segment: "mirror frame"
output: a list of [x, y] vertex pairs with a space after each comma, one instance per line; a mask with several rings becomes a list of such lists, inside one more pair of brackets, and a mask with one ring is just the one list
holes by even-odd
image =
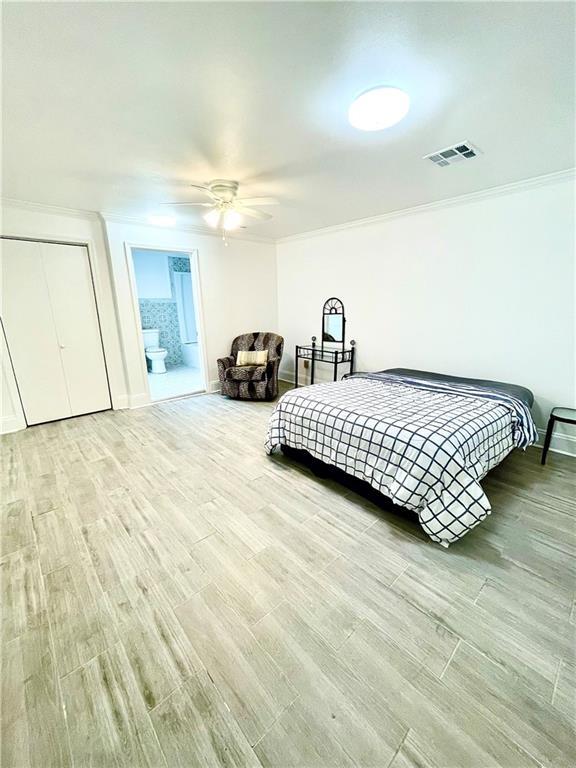
[[343, 350], [345, 346], [345, 332], [346, 320], [343, 302], [338, 297], [331, 297], [324, 302], [322, 313], [322, 324], [321, 343], [323, 348], [325, 341], [325, 318], [336, 315], [342, 315], [342, 339], [334, 342], [326, 341], [327, 344], [337, 344], [342, 346]]

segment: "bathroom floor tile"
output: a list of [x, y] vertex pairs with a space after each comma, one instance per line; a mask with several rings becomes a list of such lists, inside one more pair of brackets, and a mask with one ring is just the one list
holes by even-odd
[[163, 374], [156, 374], [148, 373], [148, 380], [151, 399], [155, 401], [188, 394], [205, 390], [205, 384], [203, 380], [202, 373], [199, 368], [191, 368], [180, 364], [179, 366], [167, 367], [167, 372]]

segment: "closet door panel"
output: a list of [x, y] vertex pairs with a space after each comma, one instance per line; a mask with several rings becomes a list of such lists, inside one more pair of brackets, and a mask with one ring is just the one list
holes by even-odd
[[41, 247], [45, 274], [50, 298], [72, 413], [76, 415], [108, 409], [111, 405], [106, 371], [87, 249], [83, 246], [64, 245], [43, 243]]
[[43, 269], [40, 243], [11, 240], [2, 240], [2, 315], [7, 341], [26, 418], [29, 425], [68, 417], [72, 415], [51, 307]]

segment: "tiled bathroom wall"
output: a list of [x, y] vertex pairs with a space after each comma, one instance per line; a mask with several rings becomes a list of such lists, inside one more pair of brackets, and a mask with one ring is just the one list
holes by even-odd
[[139, 305], [142, 325], [144, 329], [158, 328], [160, 332], [159, 342], [161, 347], [165, 348], [167, 352], [165, 363], [169, 365], [177, 365], [182, 363], [181, 341], [176, 302], [169, 299], [139, 299]]
[[189, 258], [185, 257], [169, 257], [169, 266], [170, 272], [190, 272], [190, 263]]
[[167, 355], [165, 361], [167, 365], [180, 365], [183, 361], [181, 347], [180, 330], [178, 318], [177, 304], [174, 298], [174, 289], [173, 272], [190, 272], [190, 263], [188, 257], [168, 256], [168, 262], [172, 292], [172, 299], [156, 298], [139, 299], [139, 305], [142, 327], [143, 329], [158, 328], [160, 332], [159, 345], [167, 350]]

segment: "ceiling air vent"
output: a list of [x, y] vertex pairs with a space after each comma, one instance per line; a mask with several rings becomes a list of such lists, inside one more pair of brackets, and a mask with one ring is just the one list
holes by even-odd
[[480, 150], [469, 141], [464, 141], [449, 147], [427, 155], [422, 159], [429, 160], [439, 166], [448, 166], [466, 159], [471, 159], [481, 154]]

